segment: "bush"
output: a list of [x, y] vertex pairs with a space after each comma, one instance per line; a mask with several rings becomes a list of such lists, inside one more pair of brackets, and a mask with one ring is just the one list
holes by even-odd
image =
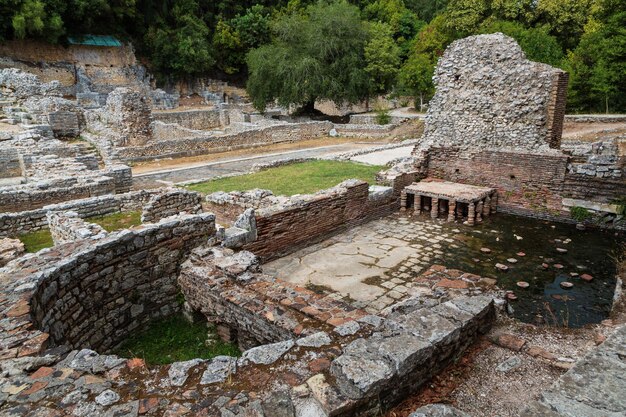
[[385, 125], [390, 123], [391, 121], [391, 117], [388, 110], [386, 109], [379, 109], [381, 110], [377, 110], [376, 121], [379, 125]]
[[570, 214], [572, 218], [580, 222], [581, 222], [591, 217], [591, 214], [586, 208], [582, 207], [575, 206], [570, 208]]

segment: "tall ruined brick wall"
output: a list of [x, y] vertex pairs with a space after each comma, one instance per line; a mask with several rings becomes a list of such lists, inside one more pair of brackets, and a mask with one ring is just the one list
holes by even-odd
[[561, 71], [556, 71], [553, 75], [553, 81], [550, 96], [549, 104], [547, 109], [548, 121], [548, 142], [550, 147], [556, 149], [560, 148], [566, 109], [567, 90], [569, 78], [569, 74]]
[[560, 70], [544, 64], [528, 61], [516, 41], [500, 33], [472, 36], [454, 42], [448, 47], [438, 63], [434, 78], [437, 90], [429, 105], [424, 135], [421, 142], [416, 147], [416, 153], [431, 147], [455, 147], [464, 152], [472, 152], [490, 149], [542, 152], [558, 145], [558, 134], [562, 127], [567, 75]]
[[113, 149], [110, 157], [126, 162], [148, 160], [160, 157], [184, 157], [253, 147], [276, 143], [305, 140], [327, 136], [334, 125], [330, 122], [307, 122], [272, 126], [220, 136], [210, 137], [187, 138], [172, 140], [163, 140], [141, 146], [135, 146]]
[[562, 210], [561, 196], [568, 160], [567, 155], [543, 155], [511, 152], [485, 151], [477, 153], [470, 158], [460, 158], [458, 149], [448, 148], [432, 148], [428, 154], [428, 175], [434, 177], [456, 182], [487, 186], [498, 189], [498, 206], [530, 210]]
[[169, 124], [176, 123], [185, 128], [199, 130], [208, 130], [221, 127], [220, 113], [219, 109], [202, 109], [200, 110], [174, 111], [158, 112], [153, 113], [154, 120]]
[[179, 189], [169, 189], [152, 196], [149, 202], [143, 207], [141, 219], [145, 223], [157, 222], [162, 219], [184, 212], [188, 214], [194, 214], [202, 212], [201, 197], [199, 193], [191, 191]]
[[90, 347], [102, 351], [112, 349], [119, 345], [127, 335], [153, 319], [165, 316], [179, 309], [177, 279], [181, 265], [191, 249], [204, 243], [215, 233], [214, 217], [211, 213], [191, 216], [185, 216], [121, 233], [112, 234], [108, 237], [95, 242], [84, 241], [57, 247], [58, 262], [50, 261], [40, 279], [30, 305], [31, 317], [37, 328], [50, 334], [50, 340], [53, 345], [65, 344], [74, 348]]

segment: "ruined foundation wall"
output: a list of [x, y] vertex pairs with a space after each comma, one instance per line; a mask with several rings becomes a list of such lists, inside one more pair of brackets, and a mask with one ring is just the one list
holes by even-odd
[[55, 246], [78, 240], [87, 239], [100, 239], [106, 237], [107, 233], [102, 227], [96, 224], [84, 221], [76, 212], [49, 212], [47, 215], [47, 220], [51, 235]]
[[109, 194], [129, 192], [132, 182], [132, 173], [129, 167], [122, 165], [116, 165], [101, 172], [102, 175], [87, 178], [71, 177], [41, 181], [14, 186], [0, 187], [0, 212], [16, 212], [34, 209], [61, 202]]
[[191, 249], [203, 243], [215, 233], [214, 217], [211, 213], [191, 216], [185, 216], [121, 233], [116, 233], [96, 242], [81, 241], [90, 244], [80, 250], [74, 246], [82, 243], [64, 245], [58, 248], [60, 261], [45, 271], [31, 300], [31, 316], [37, 328], [50, 334], [51, 344], [66, 344], [75, 348], [89, 347], [103, 351], [114, 348], [131, 332], [154, 318], [166, 316], [179, 309], [177, 278], [181, 264]]
[[153, 113], [154, 120], [170, 124], [176, 123], [185, 128], [197, 130], [209, 130], [221, 127], [220, 110], [216, 109], [199, 109], [197, 110], [178, 111], [156, 112]]
[[144, 146], [131, 146], [112, 150], [111, 157], [118, 160], [130, 162], [135, 161], [149, 160], [159, 157], [185, 157], [252, 147], [284, 142], [291, 142], [327, 136], [334, 125], [330, 122], [308, 122], [293, 124], [277, 125], [220, 136], [211, 137], [186, 138], [171, 140], [163, 140], [153, 143], [149, 143]]
[[19, 177], [23, 176], [22, 168], [19, 155], [16, 149], [12, 149], [0, 149], [0, 178], [6, 178]]
[[141, 210], [143, 207], [157, 191], [145, 191], [141, 190], [123, 194], [113, 194], [65, 202], [57, 204], [47, 205], [39, 209], [15, 212], [0, 213], [0, 237], [14, 237], [26, 233], [43, 229], [48, 226], [47, 213], [54, 212], [74, 211], [82, 218], [86, 218], [105, 215], [120, 212]]
[[141, 219], [145, 223], [152, 223], [171, 216], [184, 212], [188, 214], [196, 214], [202, 211], [201, 196], [199, 193], [191, 191], [179, 189], [169, 189], [152, 196], [147, 204], [143, 207]]
[[399, 209], [399, 196], [401, 189], [415, 179], [415, 175], [407, 174], [397, 179], [388, 192], [380, 193], [370, 193], [369, 184], [358, 180], [348, 180], [333, 188], [311, 195], [294, 198], [291, 202], [260, 210], [256, 212], [257, 240], [244, 247], [259, 256], [265, 261], [283, 256], [300, 248], [324, 239], [332, 235], [361, 223], [393, 213]]

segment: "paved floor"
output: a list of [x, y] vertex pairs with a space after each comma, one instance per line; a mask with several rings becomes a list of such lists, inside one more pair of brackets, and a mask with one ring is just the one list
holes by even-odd
[[452, 237], [458, 230], [446, 230], [447, 226], [434, 221], [410, 219], [400, 215], [393, 215], [352, 229], [346, 232], [277, 260], [268, 263], [263, 266], [264, 271], [287, 281], [309, 286], [317, 286], [336, 292], [336, 297], [350, 302], [356, 307], [363, 308], [370, 313], [376, 313], [393, 303], [406, 297], [421, 292], [420, 286], [414, 283], [413, 279], [431, 265], [444, 256], [444, 245], [454, 243]]
[[377, 143], [346, 143], [338, 145], [327, 146], [291, 151], [233, 159], [213, 161], [205, 164], [194, 164], [193, 166], [139, 174], [133, 175], [133, 188], [138, 189], [152, 188], [170, 184], [193, 180], [208, 179], [231, 174], [244, 173], [250, 172], [254, 165], [270, 163], [276, 161], [280, 161], [331, 156], [332, 155], [355, 151], [381, 145]]
[[366, 154], [360, 155], [350, 158], [352, 161], [364, 163], [372, 165], [385, 165], [395, 160], [400, 158], [409, 157], [411, 153], [415, 146], [414, 144], [406, 146], [396, 148], [379, 151]]

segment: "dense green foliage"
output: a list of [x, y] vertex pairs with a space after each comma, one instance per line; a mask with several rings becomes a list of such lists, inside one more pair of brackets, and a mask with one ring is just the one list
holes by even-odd
[[437, 60], [452, 41], [472, 34], [502, 32], [517, 39], [529, 58], [560, 67], [570, 72], [569, 106], [571, 111], [626, 112], [626, 1], [619, 0], [237, 0], [0, 0], [0, 39], [30, 38], [64, 44], [68, 36], [84, 34], [112, 34], [134, 43], [152, 71], [162, 80], [203, 75], [242, 80], [248, 78], [251, 95], [259, 108], [274, 100], [284, 104], [306, 105], [314, 98], [326, 98], [340, 102], [354, 101], [384, 93], [415, 96], [418, 105], [426, 103], [433, 90], [431, 76]]
[[218, 191], [230, 192], [236, 190], [245, 190], [258, 188], [271, 190], [275, 195], [284, 195], [307, 194], [316, 192], [320, 190], [332, 187], [345, 180], [355, 178], [373, 183], [376, 175], [383, 167], [348, 162], [324, 160], [315, 161], [286, 165], [268, 169], [255, 173], [213, 180], [188, 186], [192, 190], [204, 193], [212, 193]]

